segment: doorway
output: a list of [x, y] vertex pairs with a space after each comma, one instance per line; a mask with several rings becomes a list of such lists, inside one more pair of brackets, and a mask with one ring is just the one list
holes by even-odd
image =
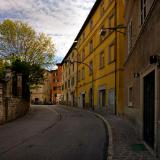
[[85, 94], [82, 94], [82, 108], [85, 108]]
[[105, 89], [101, 90], [99, 92], [99, 107], [102, 108], [100, 109], [105, 108], [106, 104], [106, 93]]
[[151, 72], [143, 78], [143, 138], [146, 143], [153, 149], [154, 149], [154, 134], [155, 126], [154, 128], [155, 120], [155, 71], [153, 71]]

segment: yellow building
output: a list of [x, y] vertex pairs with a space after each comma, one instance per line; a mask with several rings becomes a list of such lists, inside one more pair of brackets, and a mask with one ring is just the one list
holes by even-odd
[[119, 114], [123, 113], [123, 76], [124, 50], [124, 39], [125, 35], [119, 32], [124, 32], [123, 26], [124, 24], [124, 0], [97, 0], [78, 34], [75, 40], [78, 43], [73, 47], [77, 49], [77, 58], [78, 62], [77, 75], [77, 86], [78, 106], [83, 108], [94, 107], [95, 109], [99, 109], [106, 110], [110, 112]]

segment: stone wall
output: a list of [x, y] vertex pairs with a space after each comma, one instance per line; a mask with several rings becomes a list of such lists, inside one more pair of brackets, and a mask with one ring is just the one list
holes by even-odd
[[17, 94], [18, 92], [17, 96], [14, 96], [12, 93], [12, 72], [10, 71], [8, 71], [6, 75], [6, 77], [4, 81], [2, 82], [0, 82], [0, 124], [2, 124], [13, 120], [26, 114], [29, 109], [30, 104], [29, 103], [29, 102], [22, 98], [22, 78], [20, 76], [22, 75], [17, 75]]
[[[125, 116], [132, 121], [134, 125], [142, 140], [144, 139], [143, 134], [143, 129], [144, 129], [143, 125], [144, 121], [143, 117], [144, 113], [144, 104], [143, 106], [144, 101], [143, 97], [144, 91], [144, 77], [154, 70], [155, 72], [155, 80], [156, 78], [155, 85], [155, 101], [154, 99], [155, 106], [153, 106], [155, 109], [155, 115], [154, 125], [155, 131], [154, 136], [155, 140], [154, 150], [156, 154], [160, 156], [160, 122], [160, 101], [159, 103], [160, 95], [160, 69], [158, 64], [150, 64], [150, 56], [156, 55], [160, 56], [160, 1], [156, 0], [147, 1], [147, 17], [145, 22], [141, 27], [140, 20], [140, 12], [139, 7], [141, 2], [132, 0], [128, 1], [126, 13], [126, 27], [132, 19], [132, 32], [133, 34], [131, 38], [132, 40], [132, 47], [129, 53], [126, 48], [125, 78]], [[129, 98], [129, 89], [130, 85], [132, 88], [132, 104], [130, 107]], [[148, 11], [150, 7], [150, 12]], [[153, 6], [151, 6], [153, 2]], [[134, 75], [137, 74], [137, 76]], [[127, 42], [126, 45], [127, 47]]]
[[26, 114], [29, 108], [29, 103], [26, 101], [20, 98], [7, 98], [9, 97], [5, 98], [4, 97], [3, 113], [3, 118], [2, 123], [11, 121]]

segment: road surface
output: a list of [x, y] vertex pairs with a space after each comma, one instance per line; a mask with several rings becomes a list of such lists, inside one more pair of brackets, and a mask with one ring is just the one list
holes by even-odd
[[106, 160], [107, 142], [107, 135], [105, 127], [103, 123], [100, 119], [96, 117], [92, 114], [87, 112], [74, 109], [72, 110], [66, 107], [58, 106], [32, 106], [30, 112], [25, 116], [7, 124], [0, 126], [0, 160], [102, 160]]

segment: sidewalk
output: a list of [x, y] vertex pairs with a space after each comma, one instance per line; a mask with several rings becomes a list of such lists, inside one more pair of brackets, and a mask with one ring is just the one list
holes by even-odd
[[155, 158], [154, 157], [148, 150], [147, 150], [143, 144], [143, 143], [138, 137], [132, 125], [128, 120], [122, 119], [114, 115], [108, 115], [105, 113], [99, 112], [95, 112], [101, 115], [109, 122], [112, 132], [113, 150], [113, 160], [159, 160]]

